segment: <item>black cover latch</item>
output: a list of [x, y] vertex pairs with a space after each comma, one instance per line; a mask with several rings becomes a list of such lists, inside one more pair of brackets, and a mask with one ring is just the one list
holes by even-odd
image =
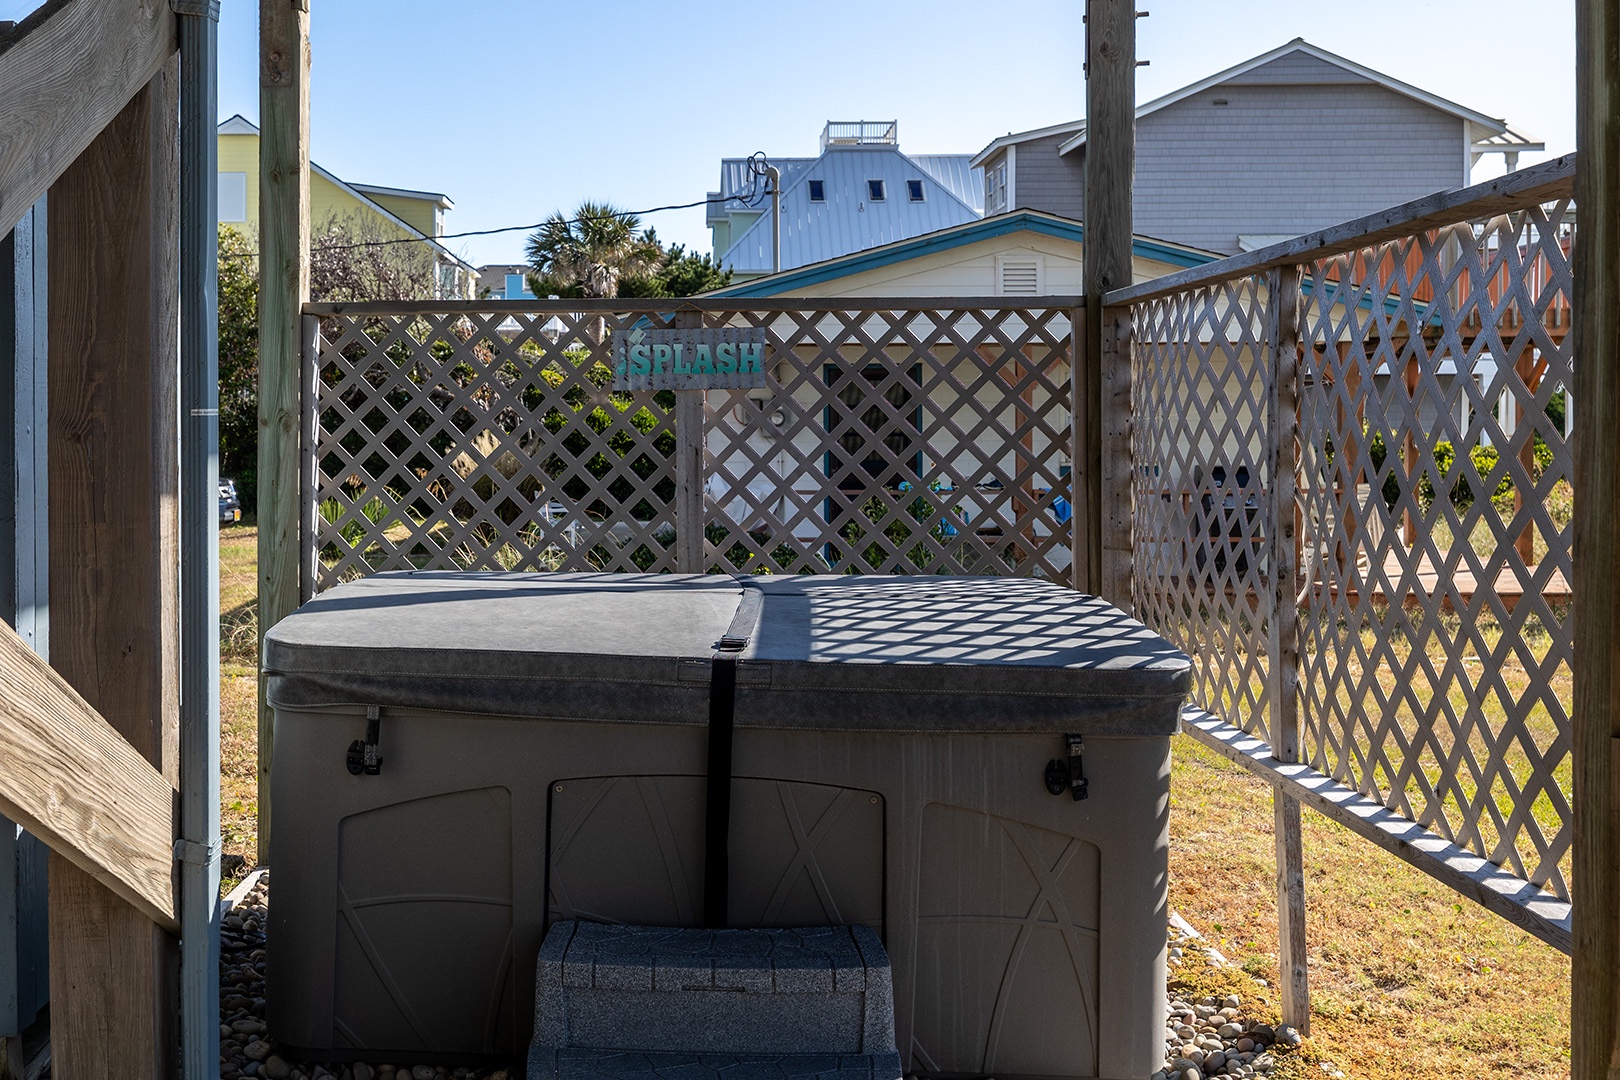
[[367, 709], [367, 723], [365, 739], [353, 741], [349, 746], [346, 757], [347, 770], [353, 775], [379, 775], [382, 761], [379, 751], [380, 731], [380, 707], [372, 706]]
[[1077, 734], [1069, 734], [1065, 736], [1068, 752], [1069, 789], [1075, 802], [1086, 799], [1088, 795], [1088, 782], [1083, 771], [1083, 756], [1084, 748], [1083, 737]]

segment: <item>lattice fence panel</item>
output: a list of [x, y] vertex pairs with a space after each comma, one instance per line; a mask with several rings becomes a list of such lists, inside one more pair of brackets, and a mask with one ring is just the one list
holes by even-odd
[[1247, 731], [1265, 736], [1268, 711], [1270, 589], [1268, 409], [1273, 374], [1271, 320], [1265, 277], [1245, 277], [1139, 304], [1133, 311], [1133, 413], [1135, 596], [1138, 617], [1189, 654], [1195, 665], [1195, 697], [1202, 706]]
[[1569, 440], [1571, 230], [1561, 203], [1411, 236], [1306, 265], [1305, 382], [1301, 397], [1301, 432], [1304, 606], [1300, 620], [1306, 756], [1312, 765], [1452, 841], [1567, 899], [1572, 625], [1570, 620], [1572, 461]]
[[1070, 580], [1070, 309], [1064, 308], [833, 310], [713, 315], [710, 320], [765, 326], [770, 334], [770, 387], [763, 391], [710, 391], [705, 453], [708, 563], [716, 569], [755, 572], [931, 573], [1038, 576]]
[[[426, 313], [324, 316], [316, 382], [317, 442], [312, 493], [316, 501], [317, 586], [394, 568], [661, 571], [674, 569], [674, 396], [611, 393], [607, 340], [626, 315], [557, 311], [542, 313]], [[668, 318], [642, 312], [632, 317], [662, 327]]]
[[[765, 327], [769, 385], [759, 389], [704, 393], [701, 439], [704, 569], [718, 571], [1033, 575], [1069, 580], [1071, 308], [995, 306], [720, 309], [711, 304], [681, 306], [686, 325]], [[308, 495], [314, 500], [315, 588], [383, 569], [676, 571], [682, 490], [675, 392], [619, 394], [611, 390], [610, 337], [619, 328], [675, 325], [676, 315], [643, 301], [622, 311], [568, 312], [563, 304], [491, 310], [324, 313], [316, 370], [316, 449]]]

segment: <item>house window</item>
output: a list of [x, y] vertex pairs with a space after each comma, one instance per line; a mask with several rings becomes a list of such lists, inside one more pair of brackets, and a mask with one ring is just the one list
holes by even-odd
[[217, 174], [218, 208], [218, 218], [221, 223], [245, 223], [247, 219], [246, 202], [246, 172], [222, 172]]
[[1001, 213], [1007, 209], [1006, 189], [1007, 175], [1007, 164], [1004, 160], [997, 165], [986, 170], [985, 177], [985, 211], [987, 215]]
[[819, 179], [810, 179], [808, 183], [809, 200], [813, 202], [821, 202], [825, 201], [825, 196], [824, 181]]
[[868, 200], [874, 202], [886, 200], [885, 181], [881, 179], [873, 179], [867, 181], [868, 187]]
[[919, 179], [912, 179], [906, 181], [908, 197], [909, 201], [916, 202], [924, 201], [924, 195], [923, 182]]

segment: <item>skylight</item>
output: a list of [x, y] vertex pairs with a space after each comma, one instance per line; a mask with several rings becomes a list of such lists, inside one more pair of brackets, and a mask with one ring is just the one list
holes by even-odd
[[924, 193], [923, 182], [919, 179], [911, 179], [906, 181], [907, 190], [909, 201], [915, 202], [924, 201]]
[[825, 196], [824, 181], [819, 179], [810, 179], [808, 182], [808, 190], [809, 200], [813, 202], [821, 202], [825, 201]]
[[867, 181], [868, 187], [868, 196], [870, 201], [884, 201], [886, 198], [885, 181], [881, 179], [872, 179]]

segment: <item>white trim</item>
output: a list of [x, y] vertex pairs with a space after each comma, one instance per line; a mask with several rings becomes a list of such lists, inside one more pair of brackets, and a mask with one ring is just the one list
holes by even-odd
[[444, 209], [453, 209], [454, 205], [448, 196], [442, 193], [398, 188], [367, 184], [351, 183], [351, 187], [368, 194], [407, 198], [433, 202]]
[[1086, 121], [1082, 119], [1016, 133], [1011, 133], [993, 140], [973, 157], [969, 162], [971, 168], [980, 168], [986, 158], [1004, 147], [1009, 148], [1018, 143], [1083, 129]]
[[[1507, 131], [1505, 120], [1490, 117], [1310, 44], [1301, 37], [1284, 45], [1190, 84], [1138, 107], [1135, 116], [1139, 119], [1289, 54], [1299, 52], [1335, 66], [1441, 111], [1447, 112], [1495, 132]], [[1084, 144], [1086, 132], [1082, 130], [1058, 147], [1059, 156], [1066, 155]]]
[[1005, 193], [1006, 205], [1004, 209], [1009, 212], [1016, 210], [1018, 206], [1016, 199], [1016, 158], [1017, 146], [1014, 144], [1007, 147], [1006, 163], [1007, 167], [1007, 177]]

